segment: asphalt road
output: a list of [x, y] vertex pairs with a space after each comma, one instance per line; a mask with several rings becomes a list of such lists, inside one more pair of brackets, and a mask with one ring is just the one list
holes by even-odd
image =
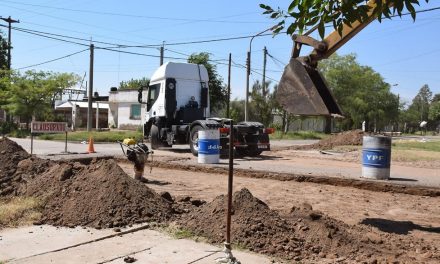
[[[291, 150], [291, 153], [277, 152], [264, 152], [261, 157], [253, 158], [236, 158], [234, 161], [234, 167], [243, 169], [260, 171], [309, 175], [359, 179], [362, 174], [362, 166], [361, 162], [357, 163], [333, 160], [317, 155], [316, 158], [311, 158], [297, 157]], [[67, 149], [71, 154], [62, 153], [65, 147], [65, 142], [38, 140], [34, 140], [33, 152], [43, 158], [62, 159], [107, 156], [123, 158], [123, 153], [119, 144], [117, 143], [94, 144], [95, 153], [91, 154], [87, 154], [88, 144], [68, 142]], [[422, 168], [418, 168], [391, 164], [390, 183], [434, 187], [440, 187], [440, 170], [436, 169]], [[222, 167], [227, 169], [229, 160], [221, 159], [219, 164], [198, 164], [197, 158], [190, 153], [189, 147], [185, 146], [173, 146], [173, 149], [154, 150], [155, 159], [161, 159], [181, 164]], [[271, 142], [273, 148], [302, 144], [310, 144], [316, 142], [316, 140], [275, 140]], [[26, 150], [30, 153], [30, 139], [24, 139], [12, 138]]]
[[[39, 140], [33, 139], [33, 154], [42, 155], [63, 155], [65, 150], [65, 142], [57, 141]], [[120, 144], [118, 143], [95, 143], [94, 148], [98, 155], [113, 155], [118, 156], [123, 155]], [[318, 141], [317, 140], [272, 140], [270, 145], [274, 148], [279, 147], [312, 144]], [[87, 153], [88, 149], [88, 144], [86, 144], [75, 142], [67, 142], [67, 151], [69, 152], [83, 154]], [[31, 142], [30, 138], [10, 138], [22, 146], [27, 151], [30, 153], [31, 149]], [[190, 153], [189, 145], [176, 145], [171, 149], [184, 153]], [[165, 150], [155, 150], [155, 153], [162, 155], [172, 155], [173, 151]], [[146, 146], [150, 147], [149, 142]]]

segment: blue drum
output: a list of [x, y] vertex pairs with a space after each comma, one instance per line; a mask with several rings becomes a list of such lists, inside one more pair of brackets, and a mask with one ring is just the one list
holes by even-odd
[[199, 148], [198, 153], [198, 163], [204, 163], [208, 164], [219, 163], [220, 153], [220, 134], [218, 129], [212, 129], [208, 130], [198, 130], [198, 144]]
[[364, 136], [363, 139], [362, 162], [362, 177], [374, 179], [386, 180], [385, 179], [390, 179], [391, 146], [391, 138], [384, 136]]

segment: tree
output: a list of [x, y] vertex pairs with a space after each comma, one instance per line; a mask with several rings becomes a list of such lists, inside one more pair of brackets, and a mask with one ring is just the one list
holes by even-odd
[[252, 87], [252, 91], [250, 95], [249, 110], [249, 119], [263, 123], [266, 127], [270, 125], [273, 119], [273, 115], [272, 111], [275, 105], [275, 98], [274, 94], [269, 92], [270, 81], [266, 82], [266, 88], [264, 92], [261, 83], [257, 80]]
[[18, 72], [14, 72], [8, 80], [2, 82], [5, 89], [0, 91], [0, 98], [4, 98], [5, 103], [4, 108], [14, 116], [20, 116], [27, 124], [34, 119], [47, 119], [53, 109], [53, 102], [56, 95], [60, 93], [64, 89], [72, 86], [80, 80], [78, 75], [67, 73], [56, 73], [46, 72], [26, 71], [23, 75]]
[[431, 120], [437, 123], [440, 121], [440, 101], [436, 101], [431, 104], [429, 110], [429, 120]]
[[372, 130], [380, 129], [389, 124], [398, 120], [399, 100], [397, 96], [391, 93], [389, 84], [385, 82], [382, 76], [370, 67], [360, 65], [356, 59], [356, 55], [352, 54], [341, 56], [335, 54], [328, 59], [320, 63], [319, 68], [323, 74], [333, 92], [347, 119], [343, 122], [346, 129], [355, 128], [359, 128], [364, 120], [371, 131]]
[[209, 78], [209, 94], [211, 111], [214, 112], [218, 111], [227, 104], [228, 95], [226, 87], [223, 83], [223, 79], [217, 72], [216, 66], [210, 63], [210, 58], [209, 53], [202, 52], [197, 54], [193, 54], [188, 58], [188, 62], [191, 63], [200, 64], [204, 65], [207, 70]]
[[143, 77], [139, 79], [133, 79], [133, 78], [128, 81], [121, 81], [119, 85], [119, 89], [124, 90], [136, 89], [136, 90], [143, 86], [146, 87], [148, 87], [150, 81], [148, 78], [144, 77]]
[[428, 85], [424, 84], [420, 89], [417, 95], [413, 98], [412, 103], [409, 107], [407, 111], [411, 113], [411, 118], [412, 119], [408, 120], [414, 123], [419, 123], [424, 120], [426, 121], [428, 120], [428, 116], [430, 105], [430, 104], [432, 97], [432, 93]]
[[[324, 38], [326, 24], [331, 23], [334, 29], [341, 33], [345, 23], [348, 27], [357, 21], [364, 22], [369, 20], [368, 12], [371, 11], [366, 0], [321, 0], [317, 1], [311, 0], [292, 0], [286, 11], [279, 8], [276, 10], [264, 3], [259, 6], [265, 10], [263, 14], [268, 14], [273, 19], [279, 21], [273, 28], [274, 33], [278, 33], [287, 27], [287, 34], [292, 35], [297, 31], [300, 35], [307, 29], [317, 26], [321, 38]], [[382, 17], [389, 18], [393, 15], [397, 15], [401, 16], [405, 11], [409, 11], [414, 21], [416, 17], [416, 11], [413, 5], [419, 5], [419, 0], [375, 0], [376, 5], [372, 10], [372, 15], [381, 23]], [[290, 23], [285, 21], [294, 20]], [[428, 4], [429, 0], [425, 0]]]
[[434, 103], [440, 101], [440, 93], [438, 93], [434, 95], [432, 99], [432, 103]]
[[7, 56], [8, 44], [4, 37], [3, 38], [3, 34], [0, 30], [0, 70], [4, 70], [7, 69]]

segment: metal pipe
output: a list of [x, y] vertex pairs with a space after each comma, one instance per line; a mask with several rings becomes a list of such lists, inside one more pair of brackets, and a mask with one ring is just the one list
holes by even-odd
[[233, 158], [234, 160], [233, 153], [234, 132], [233, 125], [233, 121], [231, 118], [230, 122], [230, 126], [229, 145], [229, 167], [228, 188], [228, 197], [227, 212], [226, 239], [226, 243], [230, 245], [231, 219], [232, 205], [233, 173]]

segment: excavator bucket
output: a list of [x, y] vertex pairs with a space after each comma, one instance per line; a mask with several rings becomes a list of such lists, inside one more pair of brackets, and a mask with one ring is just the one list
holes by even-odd
[[314, 68], [304, 65], [301, 61], [296, 58], [291, 58], [289, 65], [286, 66], [277, 90], [277, 100], [287, 112], [296, 115], [319, 116], [323, 116], [338, 115], [342, 116], [342, 112], [321, 74]]

